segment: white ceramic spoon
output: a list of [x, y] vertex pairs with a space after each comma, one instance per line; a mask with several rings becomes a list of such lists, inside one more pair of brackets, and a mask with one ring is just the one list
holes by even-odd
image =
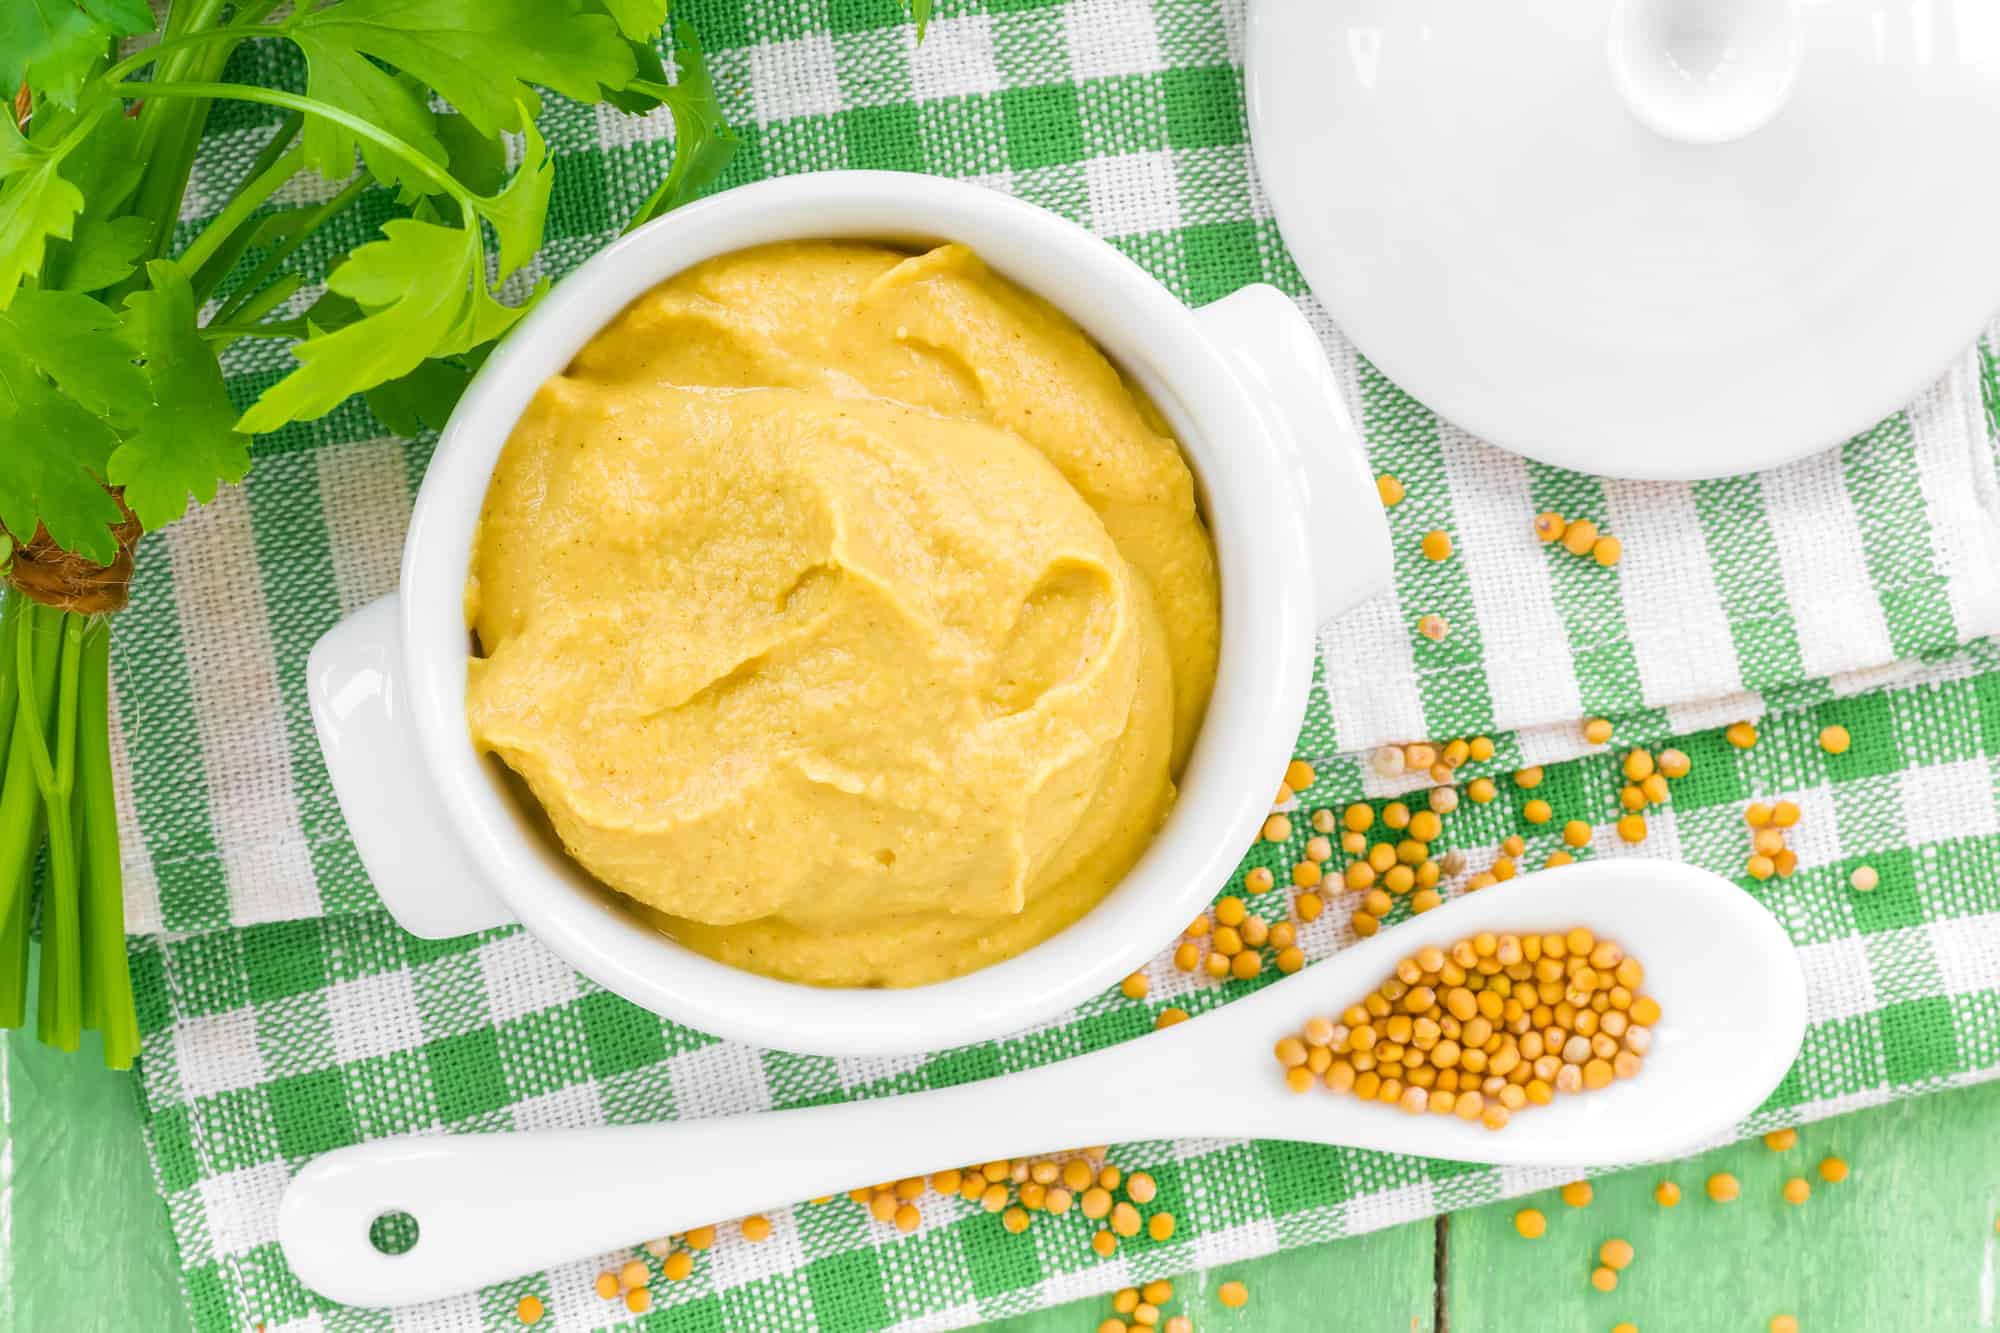
[[[1807, 1006], [1802, 972], [1785, 932], [1746, 892], [1710, 873], [1663, 861], [1610, 859], [1543, 871], [1457, 899], [1200, 1018], [1094, 1053], [952, 1088], [881, 1099], [644, 1126], [390, 1139], [338, 1150], [306, 1165], [281, 1201], [278, 1236], [291, 1267], [308, 1286], [342, 1303], [378, 1307], [437, 1298], [651, 1238], [879, 1180], [1092, 1143], [1191, 1137], [1291, 1139], [1497, 1164], [1589, 1166], [1668, 1158], [1722, 1134], [1758, 1107], [1787, 1071], [1803, 1040]], [[1381, 982], [1404, 955], [1480, 932], [1565, 930], [1579, 924], [1618, 942], [1647, 967], [1645, 987], [1664, 1007], [1643, 1071], [1634, 1079], [1519, 1113], [1498, 1133], [1454, 1117], [1417, 1115], [1317, 1089], [1300, 1096], [1285, 1089], [1271, 1047], [1311, 1015], [1336, 1013]], [[380, 1254], [367, 1237], [372, 1221], [395, 1210], [415, 1217], [419, 1240], [400, 1256]]]

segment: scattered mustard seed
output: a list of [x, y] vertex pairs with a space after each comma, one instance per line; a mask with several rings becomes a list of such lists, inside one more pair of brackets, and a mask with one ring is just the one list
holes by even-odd
[[1654, 1192], [1654, 1196], [1659, 1206], [1670, 1208], [1678, 1205], [1681, 1198], [1681, 1189], [1676, 1183], [1670, 1180], [1664, 1180], [1657, 1185]]
[[1879, 874], [1872, 866], [1863, 865], [1856, 868], [1850, 877], [1850, 886], [1857, 892], [1871, 892], [1877, 888], [1879, 883]]
[[1588, 554], [1592, 549], [1599, 535], [1597, 524], [1593, 520], [1579, 519], [1568, 522], [1561, 539], [1563, 545], [1571, 554], [1580, 556]]
[[1517, 1231], [1522, 1237], [1529, 1239], [1538, 1239], [1546, 1232], [1546, 1218], [1540, 1210], [1532, 1208], [1519, 1210], [1514, 1216], [1514, 1224]]
[[1545, 544], [1552, 543], [1562, 538], [1567, 526], [1565, 519], [1561, 514], [1554, 511], [1543, 511], [1534, 518], [1533, 529], [1538, 539]]
[[1218, 1298], [1225, 1307], [1232, 1309], [1241, 1308], [1247, 1304], [1249, 1296], [1247, 1288], [1241, 1281], [1230, 1280], [1222, 1283], [1217, 1292]]
[[1794, 1176], [1784, 1182], [1781, 1193], [1786, 1203], [1796, 1206], [1802, 1205], [1808, 1201], [1811, 1192], [1809, 1182], [1803, 1177]]
[[1826, 753], [1837, 756], [1847, 752], [1851, 744], [1851, 735], [1845, 727], [1836, 724], [1825, 727], [1821, 730], [1818, 737], [1819, 744]]
[[1591, 554], [1599, 566], [1607, 567], [1617, 564], [1622, 555], [1622, 544], [1616, 536], [1603, 535], [1598, 537], [1591, 547]]
[[1162, 1010], [1155, 1019], [1155, 1029], [1160, 1030], [1187, 1021], [1189, 1016], [1186, 1010], [1178, 1007], [1169, 1007]]
[[1828, 1183], [1840, 1183], [1846, 1179], [1849, 1171], [1848, 1164], [1841, 1158], [1830, 1155], [1821, 1161], [1818, 1168], [1820, 1176]]
[[1706, 1192], [1711, 1200], [1718, 1203], [1729, 1203], [1736, 1200], [1740, 1193], [1740, 1184], [1733, 1174], [1724, 1172], [1712, 1174], [1706, 1181]]
[[1434, 642], [1439, 642], [1446, 638], [1449, 632], [1449, 622], [1441, 615], [1433, 613], [1424, 616], [1418, 621], [1417, 629], [1419, 634]]
[[1758, 735], [1756, 728], [1750, 722], [1738, 722], [1725, 729], [1725, 738], [1729, 744], [1739, 749], [1749, 749], [1757, 743]]
[[541, 1299], [534, 1295], [528, 1295], [521, 1298], [517, 1305], [516, 1312], [517, 1319], [524, 1325], [532, 1325], [538, 1323], [545, 1315], [545, 1308]]
[[1581, 1208], [1587, 1206], [1592, 1202], [1594, 1195], [1593, 1186], [1586, 1180], [1578, 1180], [1565, 1185], [1561, 1191], [1561, 1197], [1564, 1203], [1574, 1208]]
[[1375, 479], [1381, 503], [1386, 507], [1393, 507], [1405, 498], [1406, 490], [1402, 482], [1392, 474], [1382, 474]]
[[1608, 1267], [1600, 1266], [1593, 1270], [1591, 1277], [1591, 1285], [1598, 1291], [1608, 1293], [1616, 1288], [1618, 1281], [1618, 1275], [1616, 1271]]
[[1784, 1152], [1795, 1146], [1797, 1139], [1797, 1129], [1787, 1127], [1767, 1133], [1763, 1137], [1764, 1144], [1773, 1152]]
[[1434, 562], [1440, 562], [1450, 557], [1453, 551], [1453, 546], [1450, 536], [1442, 530], [1433, 530], [1426, 533], [1421, 540], [1421, 551], [1426, 558]]
[[1595, 717], [1585, 721], [1582, 730], [1583, 737], [1590, 744], [1599, 745], [1607, 743], [1611, 740], [1613, 733], [1613, 725], [1607, 718]]
[[1598, 1253], [1599, 1260], [1602, 1265], [1615, 1271], [1621, 1271], [1630, 1265], [1634, 1257], [1634, 1247], [1625, 1240], [1615, 1238], [1602, 1243]]

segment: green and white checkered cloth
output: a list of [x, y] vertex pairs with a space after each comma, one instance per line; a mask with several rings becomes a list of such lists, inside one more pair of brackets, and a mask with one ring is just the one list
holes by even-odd
[[[1793, 933], [1810, 977], [1812, 1025], [1798, 1067], [1743, 1133], [2000, 1075], [2000, 654], [2000, 513], [1991, 353], [1970, 352], [1912, 407], [1843, 447], [1777, 472], [1691, 485], [1612, 483], [1501, 455], [1442, 422], [1358, 359], [1310, 300], [1272, 225], [1244, 139], [1241, 0], [949, 0], [920, 48], [895, 0], [685, 0], [745, 146], [723, 184], [822, 167], [896, 167], [969, 178], [1053, 208], [1102, 234], [1194, 304], [1260, 279], [1290, 290], [1318, 322], [1379, 469], [1400, 475], [1395, 595], [1323, 629], [1323, 667], [1298, 752], [1321, 762], [1307, 809], [1384, 794], [1353, 754], [1380, 741], [1492, 733], [1500, 750], [1487, 772], [1549, 762], [1541, 797], [1600, 828], [1592, 854], [1666, 856], [1741, 876], [1746, 800], [1786, 795], [1802, 804], [1794, 878], [1743, 882]], [[346, 835], [307, 719], [303, 675], [309, 645], [341, 616], [392, 587], [408, 508], [431, 442], [395, 440], [356, 403], [262, 441], [252, 481], [146, 544], [115, 642], [120, 776], [150, 1143], [200, 1330], [509, 1328], [520, 1295], [539, 1293], [553, 1327], [706, 1330], [943, 1328], [1546, 1186], [1554, 1177], [1283, 1143], [1124, 1144], [1117, 1160], [1152, 1172], [1178, 1232], [1097, 1259], [1081, 1216], [1043, 1217], [1019, 1237], [970, 1204], [927, 1197], [920, 1230], [904, 1236], [845, 1199], [781, 1213], [761, 1246], [728, 1235], [640, 1318], [591, 1294], [592, 1263], [531, 1275], [466, 1299], [389, 1313], [332, 1308], [301, 1289], [276, 1250], [275, 1204], [291, 1172], [315, 1153], [386, 1134], [637, 1122], [892, 1093], [983, 1077], [1139, 1035], [1167, 1003], [1201, 1011], [1259, 984], [1196, 981], [1159, 958], [1145, 1002], [1110, 993], [1032, 1032], [949, 1052], [897, 1060], [831, 1060], [752, 1050], [668, 1024], [589, 984], [516, 929], [440, 944], [406, 937], [382, 913]], [[558, 276], [598, 248], [665, 169], [667, 124], [551, 100], [543, 128], [558, 158], [546, 271]], [[1620, 778], [1576, 736], [1582, 714], [1614, 716], [1623, 741], [1674, 738], [1696, 763], [1638, 849], [1609, 836]], [[1519, 821], [1517, 793], [1504, 781], [1499, 801], [1460, 807], [1445, 835], [1480, 865], [1506, 834], [1523, 833], [1536, 865], [1555, 835]], [[273, 124], [255, 107], [218, 111], [192, 197], [240, 172]], [[1598, 519], [1625, 541], [1613, 570], [1535, 543], [1527, 521], [1542, 508]], [[259, 344], [232, 361], [232, 387], [246, 398], [284, 370], [282, 353]], [[1342, 898], [1300, 940], [1318, 958], [1350, 939]], [[1433, 565], [1415, 547], [1431, 527], [1451, 532], [1458, 554]], [[1304, 848], [1261, 844], [1243, 862], [1286, 871]], [[1763, 740], [1737, 752], [1717, 728], [1760, 716]], [[1854, 734], [1848, 754], [1828, 757], [1814, 739], [1833, 720]], [[359, 241], [353, 229], [314, 240], [315, 263]], [[1453, 626], [1441, 644], [1412, 632], [1433, 611]], [[295, 83], [295, 67], [247, 65], [244, 75]], [[1881, 876], [1873, 894], [1846, 887], [1862, 862]], [[1286, 909], [1276, 892], [1254, 902], [1272, 920]]]

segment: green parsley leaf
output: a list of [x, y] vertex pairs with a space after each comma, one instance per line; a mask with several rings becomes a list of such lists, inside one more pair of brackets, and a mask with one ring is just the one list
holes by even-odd
[[145, 399], [145, 383], [128, 346], [117, 338], [118, 316], [100, 301], [77, 293], [31, 290], [22, 292], [6, 314], [0, 314], [0, 356], [35, 367], [94, 416], [111, 417], [121, 406]]
[[0, 310], [6, 310], [24, 280], [41, 273], [49, 238], [71, 239], [76, 215], [82, 211], [86, 200], [80, 190], [60, 173], [61, 157], [29, 145], [26, 151], [37, 158], [31, 167], [17, 172], [0, 185]]
[[74, 106], [82, 84], [113, 38], [153, 31], [154, 17], [146, 0], [7, 0], [0, 4], [0, 87], [10, 92], [24, 83], [64, 106]]
[[597, 0], [586, 8], [609, 14], [626, 37], [639, 42], [648, 42], [664, 27], [669, 7], [668, 0]]
[[720, 175], [740, 143], [726, 127], [696, 32], [684, 22], [675, 29], [675, 58], [678, 75], [676, 84], [645, 88], [670, 107], [675, 127], [673, 159], [667, 176], [627, 224], [628, 231], [694, 198]]
[[153, 238], [153, 223], [139, 216], [119, 214], [143, 174], [144, 162], [139, 143], [142, 136], [137, 120], [110, 113], [99, 117], [89, 132], [68, 154], [62, 165], [62, 176], [82, 193], [86, 201], [68, 241], [56, 240], [50, 245], [41, 277], [42, 286], [77, 291], [92, 291], [115, 285], [129, 275]]
[[98, 562], [109, 562], [117, 552], [111, 529], [123, 516], [102, 483], [117, 435], [107, 418], [114, 411], [145, 398], [146, 384], [118, 330], [117, 316], [98, 301], [72, 292], [23, 291], [0, 319], [0, 434], [11, 446], [0, 450], [0, 523], [24, 542], [43, 524], [58, 544]]
[[[435, 134], [435, 115], [426, 103], [421, 85], [386, 72], [353, 48], [309, 30], [292, 34], [307, 62], [306, 95], [344, 109], [386, 131], [438, 163], [446, 160], [446, 150]], [[305, 120], [302, 141], [306, 163], [327, 180], [345, 180], [353, 171], [357, 136], [344, 127], [317, 115]], [[370, 174], [387, 186], [427, 193], [437, 187], [402, 157], [367, 139], [359, 145]]]
[[364, 400], [389, 431], [402, 436], [415, 435], [425, 429], [442, 430], [471, 378], [471, 370], [453, 360], [432, 359], [425, 361], [409, 374], [364, 391]]
[[923, 41], [928, 20], [933, 8], [933, 0], [906, 0], [917, 27], [917, 39], [919, 43]]
[[378, 59], [433, 88], [486, 135], [516, 129], [540, 110], [540, 99], [530, 84], [540, 84], [582, 101], [595, 101], [604, 87], [623, 87], [634, 75], [634, 59], [615, 22], [605, 13], [586, 12], [580, 0], [346, 0], [295, 16], [283, 26], [295, 42], [345, 48]]
[[0, 114], [0, 180], [33, 165], [39, 158], [39, 153], [22, 134], [12, 115]]
[[622, 88], [604, 88], [601, 94], [607, 103], [628, 114], [643, 115], [662, 105], [660, 99], [647, 89], [647, 85], [664, 85], [667, 80], [666, 68], [660, 54], [648, 41], [630, 40], [628, 44], [635, 61], [634, 81]]
[[171, 261], [155, 260], [145, 265], [150, 286], [128, 296], [123, 333], [143, 364], [149, 399], [119, 413], [118, 423], [127, 433], [107, 462], [110, 483], [124, 488], [124, 500], [149, 531], [182, 517], [191, 494], [198, 504], [213, 500], [220, 481], [239, 482], [250, 468], [249, 437], [235, 430], [236, 410], [229, 399], [217, 357], [201, 338], [191, 286], [185, 272]]
[[493, 225], [499, 245], [499, 278], [501, 282], [532, 259], [540, 247], [553, 180], [553, 162], [532, 119], [526, 122], [521, 165], [505, 189], [475, 205], [482, 216]]
[[129, 276], [149, 245], [154, 230], [148, 220], [130, 215], [113, 218], [91, 217], [87, 213], [75, 226], [71, 240], [51, 248], [42, 280], [46, 287], [62, 290], [89, 292], [111, 287]]
[[464, 116], [447, 112], [436, 117], [436, 136], [445, 148], [447, 168], [455, 178], [476, 194], [487, 195], [499, 191], [507, 181], [506, 145], [499, 137], [482, 135]]
[[300, 368], [266, 390], [237, 423], [240, 430], [263, 434], [291, 421], [323, 416], [351, 394], [409, 374], [428, 357], [463, 352], [504, 332], [527, 307], [505, 307], [490, 294], [483, 269], [483, 252], [476, 227], [454, 228], [410, 218], [384, 223], [383, 238], [360, 247], [328, 277], [329, 290], [356, 303], [365, 313], [362, 318], [330, 332], [317, 332], [292, 348]]

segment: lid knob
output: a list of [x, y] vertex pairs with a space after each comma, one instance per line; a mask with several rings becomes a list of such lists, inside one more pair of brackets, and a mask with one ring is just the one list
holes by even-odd
[[1618, 0], [1610, 28], [1608, 50], [1611, 71], [1620, 95], [1637, 119], [1663, 137], [1691, 144], [1721, 143], [1743, 138], [1769, 122], [1790, 98], [1801, 59], [1799, 0]]

